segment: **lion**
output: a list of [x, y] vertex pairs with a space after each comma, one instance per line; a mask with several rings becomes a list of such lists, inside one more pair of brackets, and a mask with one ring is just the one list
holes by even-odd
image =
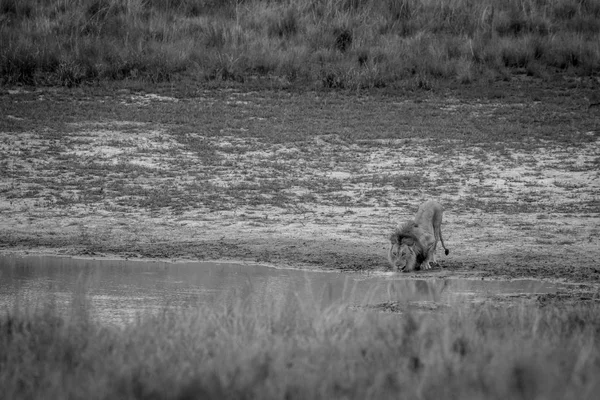
[[419, 206], [414, 219], [399, 226], [392, 234], [390, 238], [391, 244], [388, 254], [388, 259], [392, 268], [408, 272], [416, 269], [420, 267], [423, 269], [430, 269], [432, 262], [437, 264], [435, 255], [438, 239], [445, 250], [445, 254], [448, 255], [450, 251], [446, 248], [441, 232], [441, 228], [443, 209], [441, 205], [435, 201], [429, 200]]

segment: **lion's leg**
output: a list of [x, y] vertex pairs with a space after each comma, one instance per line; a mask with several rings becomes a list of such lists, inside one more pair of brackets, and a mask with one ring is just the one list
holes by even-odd
[[438, 242], [437, 237], [435, 237], [433, 245], [431, 249], [430, 250], [430, 257], [432, 261], [432, 262], [436, 267], [439, 266], [436, 255], [437, 245]]
[[429, 250], [429, 257], [434, 264], [437, 264], [436, 257], [436, 252], [438, 239], [436, 234], [435, 236], [435, 229], [434, 232], [433, 242]]
[[437, 241], [434, 235], [428, 233], [423, 236], [424, 247], [423, 252], [424, 250], [424, 260], [422, 263], [422, 269], [431, 269], [431, 262], [436, 263], [435, 258], [435, 250]]
[[[441, 231], [440, 227], [442, 222], [442, 212], [441, 205], [435, 212], [432, 219], [432, 224], [434, 236], [434, 241], [432, 251], [432, 260], [435, 265], [439, 267], [436, 257], [437, 243], [441, 240]], [[442, 244], [443, 246], [443, 241]]]
[[422, 269], [431, 269], [431, 262], [435, 263], [435, 254], [434, 249], [435, 245], [430, 245], [426, 250], [426, 255], [425, 259], [422, 264]]
[[425, 259], [421, 265], [422, 269], [426, 270], [431, 269], [431, 261], [430, 257], [427, 257], [427, 259]]

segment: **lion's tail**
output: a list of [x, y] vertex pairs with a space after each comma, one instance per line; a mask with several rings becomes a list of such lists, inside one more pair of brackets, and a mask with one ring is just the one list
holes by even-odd
[[449, 255], [450, 254], [450, 250], [447, 248], [446, 247], [443, 239], [441, 230], [441, 226], [440, 225], [438, 233], [440, 241], [445, 251], [445, 255]]

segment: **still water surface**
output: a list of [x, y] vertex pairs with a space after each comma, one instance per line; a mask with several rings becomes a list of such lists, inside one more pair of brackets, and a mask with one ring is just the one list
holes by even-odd
[[506, 295], [528, 293], [552, 293], [557, 291], [558, 284], [534, 280], [500, 281], [437, 278], [411, 279], [397, 273], [347, 273], [282, 269], [252, 264], [146, 261], [96, 259], [82, 259], [48, 256], [0, 256], [0, 308], [11, 307], [15, 302], [33, 304], [46, 301], [51, 298], [58, 303], [68, 303], [78, 294], [85, 293], [96, 317], [103, 321], [117, 323], [125, 322], [144, 312], [153, 312], [169, 307], [193, 307], [199, 304], [210, 305], [231, 301], [283, 303], [291, 295], [303, 301], [312, 300], [324, 306], [340, 302], [358, 306], [377, 305], [382, 303], [403, 301], [421, 305], [458, 304], [464, 301], [471, 301], [491, 295]]

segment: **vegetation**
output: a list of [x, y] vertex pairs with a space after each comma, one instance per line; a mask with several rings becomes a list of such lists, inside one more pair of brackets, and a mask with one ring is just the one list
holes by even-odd
[[86, 301], [75, 301], [70, 312], [55, 304], [31, 310], [22, 305], [3, 312], [0, 318], [0, 389], [6, 398], [174, 399], [273, 398], [498, 398], [591, 399], [597, 397], [600, 372], [600, 310], [598, 305], [589, 306], [530, 308], [526, 307], [498, 308], [486, 306], [459, 308], [446, 314], [391, 313], [354, 311], [338, 306], [321, 309], [315, 304], [255, 304], [232, 300], [219, 306], [169, 310], [140, 317], [133, 323], [119, 327], [100, 325], [89, 316], [94, 313]]
[[0, 81], [5, 84], [46, 84], [71, 86], [101, 80], [140, 79], [155, 82], [177, 79], [185, 76], [201, 80], [246, 82], [261, 78], [283, 86], [304, 85], [334, 88], [370, 88], [411, 84], [426, 89], [437, 79], [467, 83], [482, 79], [505, 79], [516, 73], [524, 73], [549, 80], [556, 72], [592, 76], [600, 74], [600, 0], [225, 0], [0, 0]]

